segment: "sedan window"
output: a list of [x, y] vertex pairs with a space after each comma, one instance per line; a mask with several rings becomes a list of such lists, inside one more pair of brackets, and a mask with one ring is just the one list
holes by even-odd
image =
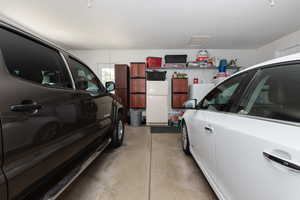
[[263, 69], [260, 74], [255, 80], [249, 91], [248, 97], [242, 105], [243, 109], [241, 113], [253, 116], [257, 116], [261, 117], [294, 122], [300, 122], [300, 79], [299, 80], [300, 72], [300, 64], [284, 66]]
[[229, 112], [235, 102], [235, 97], [242, 84], [245, 79], [249, 77], [249, 73], [243, 73], [243, 74], [233, 77], [221, 84], [213, 90], [206, 96], [202, 102], [202, 106], [201, 104], [202, 109], [208, 109], [206, 110], [216, 111]]

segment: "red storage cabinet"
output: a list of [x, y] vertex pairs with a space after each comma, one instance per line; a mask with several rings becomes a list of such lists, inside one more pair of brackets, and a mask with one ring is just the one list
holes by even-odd
[[132, 64], [131, 62], [130, 73], [130, 108], [137, 109], [145, 109], [146, 105], [146, 75], [145, 68], [146, 64], [144, 63], [133, 62]]
[[188, 79], [186, 78], [172, 78], [172, 108], [176, 109], [180, 109], [184, 107], [183, 106], [184, 102], [188, 100]]

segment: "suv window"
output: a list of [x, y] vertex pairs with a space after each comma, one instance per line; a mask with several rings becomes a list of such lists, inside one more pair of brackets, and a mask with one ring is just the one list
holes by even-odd
[[240, 92], [240, 87], [245, 80], [250, 77], [248, 73], [244, 73], [229, 79], [211, 91], [202, 101], [202, 103], [201, 108], [213, 111], [230, 112], [233, 106], [236, 102], [235, 95], [239, 90]]
[[80, 62], [72, 58], [69, 59], [71, 71], [74, 79], [75, 83], [77, 89], [84, 90], [93, 93], [105, 92], [105, 89], [99, 80], [93, 72], [87, 67]]
[[15, 33], [13, 33], [4, 29], [0, 28], [0, 48], [7, 67], [9, 72], [14, 76], [33, 82], [46, 86], [62, 88], [73, 88], [67, 70], [61, 57], [59, 52], [40, 43], [27, 38]]
[[242, 113], [249, 115], [282, 120], [296, 122], [300, 122], [300, 79], [300, 64], [292, 64], [294, 65], [276, 67], [263, 69], [260, 73], [256, 78], [253, 84], [250, 88], [247, 98], [243, 101], [241, 106], [243, 109]]

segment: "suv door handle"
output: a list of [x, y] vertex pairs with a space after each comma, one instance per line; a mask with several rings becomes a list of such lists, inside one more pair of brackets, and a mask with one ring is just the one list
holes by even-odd
[[213, 128], [210, 126], [208, 125], [204, 127], [205, 131], [207, 131], [209, 133], [213, 133]]
[[300, 164], [298, 163], [293, 162], [290, 160], [288, 160], [279, 156], [269, 153], [265, 151], [263, 152], [263, 156], [267, 159], [280, 164], [281, 165], [282, 165], [293, 170], [297, 170], [295, 171], [300, 172]]
[[24, 104], [14, 105], [10, 106], [10, 110], [14, 112], [29, 112], [34, 113], [41, 109], [42, 107], [41, 105], [36, 103], [31, 103], [33, 104]]

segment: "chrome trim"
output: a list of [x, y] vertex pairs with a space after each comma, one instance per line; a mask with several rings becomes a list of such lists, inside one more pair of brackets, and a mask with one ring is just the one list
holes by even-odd
[[241, 117], [253, 119], [266, 121], [271, 122], [277, 123], [285, 125], [290, 125], [298, 127], [300, 127], [300, 123], [287, 121], [274, 119], [261, 117], [257, 116], [247, 115], [235, 113], [224, 112], [218, 111], [207, 110], [203, 109], [199, 109], [198, 111], [203, 111], [215, 113], [220, 114], [231, 115]]
[[[40, 200], [54, 200], [58, 198], [63, 192], [79, 175], [96, 159], [105, 149], [110, 143], [111, 142], [111, 138], [109, 138], [105, 144], [99, 147], [97, 151], [84, 162], [77, 168], [76, 168], [73, 170], [63, 179], [57, 184], [53, 188], [53, 189], [48, 191]], [[56, 191], [58, 187], [59, 189], [60, 190]]]
[[74, 79], [70, 69], [70, 67], [67, 61], [66, 60], [65, 56], [64, 55], [60, 50], [59, 53], [62, 58], [67, 69], [69, 75], [71, 79], [72, 85], [73, 90], [76, 90], [76, 87]]
[[[291, 122], [287, 121], [274, 119], [261, 117], [248, 115], [236, 114], [234, 115], [238, 115], [238, 116], [252, 119], [261, 120], [271, 122], [277, 123], [285, 125], [290, 125], [298, 127], [300, 127], [300, 123], [295, 122]], [[235, 113], [230, 113], [233, 114]]]

